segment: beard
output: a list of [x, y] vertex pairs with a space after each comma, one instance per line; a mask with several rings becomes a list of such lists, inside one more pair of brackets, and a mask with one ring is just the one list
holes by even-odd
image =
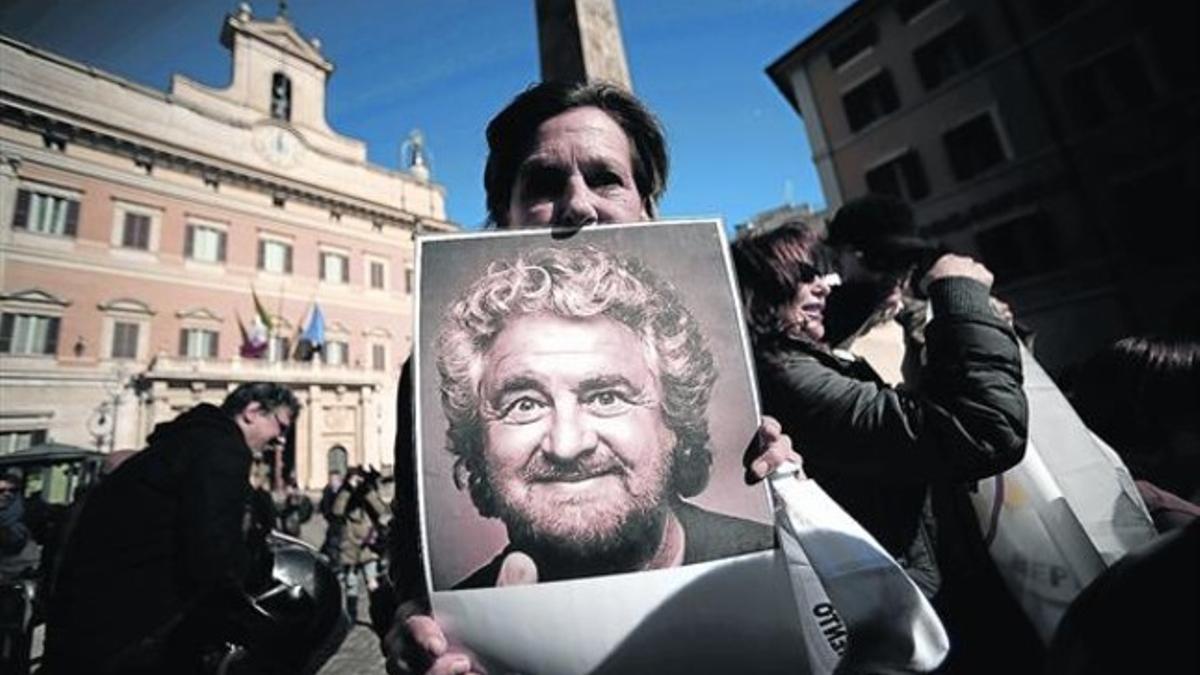
[[506, 525], [511, 545], [533, 557], [542, 581], [631, 571], [652, 558], [660, 546], [672, 499], [670, 491], [673, 452], [664, 453], [665, 457], [631, 469], [604, 451], [588, 455], [568, 464], [551, 464], [539, 455], [515, 472], [499, 475], [489, 466], [483, 476], [495, 513]]

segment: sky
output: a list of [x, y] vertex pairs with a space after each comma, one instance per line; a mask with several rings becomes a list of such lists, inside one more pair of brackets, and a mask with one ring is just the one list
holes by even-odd
[[[786, 202], [825, 206], [802, 122], [764, 72], [767, 66], [848, 5], [850, 0], [616, 0], [634, 90], [664, 122], [670, 147], [671, 179], [659, 213], [667, 217], [721, 216], [729, 227]], [[477, 228], [485, 219], [482, 171], [487, 151], [482, 132], [490, 118], [517, 93], [539, 78], [534, 0], [290, 0], [287, 14], [303, 35], [321, 39], [324, 56], [336, 65], [327, 93], [327, 120], [337, 132], [366, 142], [371, 163], [397, 168], [401, 143], [414, 128], [424, 133], [433, 179], [446, 187], [447, 218], [467, 228]], [[229, 84], [231, 59], [218, 40], [223, 17], [238, 6], [233, 0], [3, 0], [0, 4], [0, 33], [165, 92], [175, 72], [215, 88]], [[275, 17], [279, 3], [261, 0], [251, 3], [256, 18]]]

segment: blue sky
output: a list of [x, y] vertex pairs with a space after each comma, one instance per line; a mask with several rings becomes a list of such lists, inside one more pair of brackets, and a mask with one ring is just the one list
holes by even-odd
[[[663, 120], [671, 146], [672, 176], [661, 213], [668, 216], [721, 215], [730, 226], [786, 200], [824, 205], [801, 120], [766, 76], [765, 67], [850, 3], [846, 0], [616, 0], [635, 90]], [[338, 132], [366, 141], [371, 162], [397, 167], [400, 143], [414, 127], [424, 132], [435, 180], [446, 186], [448, 217], [469, 228], [484, 221], [482, 170], [486, 150], [482, 132], [489, 118], [516, 93], [539, 78], [534, 0], [291, 0], [288, 14], [304, 35], [321, 39], [325, 56], [336, 64], [327, 99], [327, 119]], [[164, 91], [172, 73], [179, 72], [213, 87], [228, 84], [230, 59], [217, 40], [223, 16], [237, 6], [233, 0], [5, 0], [0, 3], [0, 32]], [[256, 17], [274, 17], [277, 2], [252, 2]]]

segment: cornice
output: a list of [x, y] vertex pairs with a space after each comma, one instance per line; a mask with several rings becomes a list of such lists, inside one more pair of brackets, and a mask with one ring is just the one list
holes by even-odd
[[254, 191], [361, 218], [365, 220], [410, 231], [422, 230], [453, 231], [458, 229], [448, 222], [423, 217], [398, 209], [372, 203], [251, 168], [226, 162], [173, 146], [125, 137], [120, 131], [72, 119], [68, 112], [42, 109], [40, 104], [3, 91], [4, 99], [0, 99], [0, 123], [42, 135], [48, 143], [73, 143], [118, 156], [126, 157], [134, 164], [147, 167], [162, 166], [209, 181], [226, 183]]

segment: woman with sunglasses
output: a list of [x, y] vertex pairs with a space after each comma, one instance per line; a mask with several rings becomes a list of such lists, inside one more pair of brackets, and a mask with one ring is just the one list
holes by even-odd
[[886, 385], [867, 362], [825, 344], [825, 303], [837, 278], [817, 234], [802, 223], [789, 223], [768, 232], [734, 241], [733, 254], [754, 349], [763, 413], [779, 420], [805, 457], [805, 469], [900, 562], [938, 610], [951, 638], [951, 654], [939, 672], [1039, 672], [1040, 648], [1027, 621], [1002, 586], [982, 543], [966, 494], [973, 482], [1002, 472], [1022, 459], [1026, 439], [1027, 413], [1017, 341], [1009, 325], [989, 309], [990, 271], [972, 259], [952, 254], [942, 255], [919, 281], [929, 297], [934, 317], [926, 329], [927, 347], [920, 392]]

